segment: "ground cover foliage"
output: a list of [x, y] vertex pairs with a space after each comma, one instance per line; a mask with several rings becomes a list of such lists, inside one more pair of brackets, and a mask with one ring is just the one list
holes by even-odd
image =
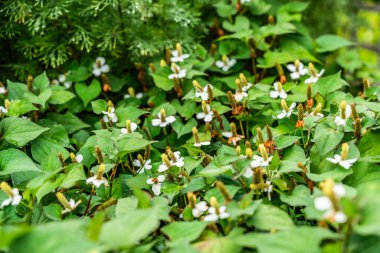
[[[42, 253], [91, 252], [290, 252], [377, 252], [380, 240], [379, 195], [380, 163], [380, 134], [378, 122], [380, 93], [374, 68], [356, 53], [354, 60], [342, 57], [359, 50], [353, 42], [332, 34], [312, 38], [302, 20], [302, 12], [308, 8], [307, 2], [247, 1], [221, 1], [206, 5], [214, 21], [204, 24], [206, 31], [199, 34], [209, 39], [202, 43], [197, 39], [183, 43], [179, 40], [154, 45], [163, 48], [125, 72], [116, 55], [104, 53], [107, 57], [90, 54], [63, 67], [30, 74], [26, 79], [8, 80], [0, 87], [0, 204], [0, 251], [13, 253], [36, 252]], [[102, 11], [103, 4], [111, 5], [112, 1], [99, 1], [97, 10]], [[338, 61], [328, 64], [323, 61], [336, 55]], [[74, 1], [61, 1], [66, 4], [79, 4]], [[144, 54], [130, 53], [134, 56], [144, 58]], [[42, 2], [32, 8], [43, 8]]]

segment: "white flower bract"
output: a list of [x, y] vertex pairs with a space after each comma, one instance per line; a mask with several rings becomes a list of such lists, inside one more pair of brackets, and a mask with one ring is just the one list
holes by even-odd
[[339, 164], [341, 166], [346, 169], [348, 169], [358, 160], [356, 159], [348, 159], [342, 160], [341, 155], [337, 154], [335, 154], [333, 158], [325, 158], [329, 161], [335, 164]]
[[278, 98], [279, 97], [283, 99], [286, 99], [287, 97], [287, 93], [281, 88], [280, 90], [280, 84], [282, 83], [276, 82], [272, 85], [274, 86], [274, 91], [270, 91], [270, 97], [274, 98]]
[[219, 60], [215, 62], [215, 65], [219, 68], [223, 70], [224, 72], [228, 72], [236, 63], [237, 62], [236, 59], [231, 59], [227, 57], [226, 57], [225, 61]]
[[92, 70], [93, 75], [98, 76], [99, 76], [103, 73], [108, 73], [110, 69], [109, 65], [105, 64], [105, 60], [106, 61], [104, 57], [97, 57], [95, 63], [93, 65], [93, 72]]

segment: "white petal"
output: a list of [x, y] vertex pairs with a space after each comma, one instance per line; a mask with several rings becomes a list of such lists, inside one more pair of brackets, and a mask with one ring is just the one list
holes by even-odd
[[161, 194], [161, 190], [160, 190], [161, 188], [161, 184], [153, 184], [152, 186], [152, 190], [155, 195], [157, 196]]
[[222, 135], [227, 138], [231, 138], [232, 136], [232, 132], [223, 132]]
[[280, 95], [278, 91], [271, 91], [270, 93], [270, 97], [274, 98], [278, 98], [279, 94]]
[[7, 198], [9, 199], [4, 200], [1, 204], [0, 208], [2, 208], [11, 204], [12, 200], [12, 198]]
[[153, 119], [152, 121], [152, 125], [155, 126], [159, 126], [161, 123], [161, 119]]
[[217, 221], [218, 219], [218, 215], [214, 214], [209, 214], [204, 217], [204, 221]]
[[281, 119], [287, 116], [287, 112], [284, 110], [276, 117], [279, 119]]
[[102, 73], [106, 73], [109, 72], [110, 68], [109, 65], [106, 64], [101, 67], [101, 71]]
[[158, 172], [163, 172], [169, 169], [167, 166], [168, 165], [162, 164], [161, 164], [158, 169]]
[[315, 198], [314, 203], [316, 209], [320, 211], [325, 211], [330, 209], [334, 206], [333, 205], [330, 199], [326, 196], [323, 196]]
[[105, 64], [105, 58], [103, 57], [97, 57], [96, 59], [96, 63], [98, 63], [99, 62], [101, 66]]
[[281, 90], [279, 94], [280, 98], [285, 99], [287, 98], [287, 93], [283, 90]]
[[175, 116], [168, 116], [167, 118], [166, 116], [166, 121], [169, 123], [173, 123], [175, 120], [176, 122], [176, 120]]
[[292, 72], [296, 71], [296, 68], [294, 64], [289, 64], [285, 66], [287, 67], [287, 69]]
[[294, 80], [298, 80], [300, 78], [300, 74], [298, 72], [294, 72], [290, 74], [291, 79]]
[[147, 178], [147, 182], [146, 180], [147, 184], [153, 185], [151, 184], [154, 184], [154, 179], [153, 178], [149, 178], [148, 180]]
[[253, 172], [251, 168], [249, 167], [247, 168], [246, 168], [244, 173], [243, 176], [247, 178], [252, 178], [253, 174]]
[[333, 158], [327, 158], [325, 159], [335, 164], [336, 164], [340, 161]]
[[347, 216], [341, 211], [339, 211], [335, 213], [334, 218], [335, 222], [339, 223], [343, 223], [347, 221]]
[[349, 169], [352, 165], [352, 164], [345, 160], [344, 161], [340, 161], [339, 164], [341, 166], [346, 169]]
[[99, 76], [101, 75], [101, 69], [97, 68], [94, 68], [92, 72], [94, 74], [92, 75]]
[[133, 165], [136, 167], [141, 167], [141, 162], [137, 159], [136, 158], [133, 162]]
[[333, 190], [335, 194], [339, 197], [342, 197], [346, 195], [346, 191], [343, 185], [339, 184], [335, 185], [334, 184]]
[[159, 175], [157, 178], [157, 179], [159, 182], [163, 182], [165, 180], [165, 176], [163, 175]]
[[79, 164], [80, 163], [83, 161], [83, 155], [81, 154], [77, 154], [76, 156], [76, 160]]

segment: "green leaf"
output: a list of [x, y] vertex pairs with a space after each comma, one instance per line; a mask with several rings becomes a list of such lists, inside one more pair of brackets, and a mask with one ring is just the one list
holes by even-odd
[[69, 172], [68, 172], [61, 185], [61, 187], [66, 188], [70, 188], [75, 185], [78, 181], [86, 180], [86, 176], [83, 169], [83, 165], [81, 164], [75, 163], [77, 164], [71, 164], [69, 165], [71, 168]]
[[24, 98], [24, 94], [27, 93], [28, 90], [26, 84], [23, 83], [13, 82], [9, 80], [7, 80], [8, 95], [8, 99], [11, 100], [20, 100]]
[[344, 135], [344, 133], [333, 128], [326, 124], [319, 124], [316, 128], [314, 137], [314, 141], [317, 148], [319, 152], [321, 157], [323, 157], [336, 148], [340, 143]]
[[59, 86], [52, 86], [52, 95], [49, 100], [48, 102], [51, 104], [57, 104], [57, 105], [66, 103], [75, 97], [75, 95], [71, 92], [64, 89], [66, 88]]
[[11, 102], [9, 106], [7, 115], [10, 116], [19, 116], [27, 113], [31, 111], [38, 110], [32, 103], [26, 100], [15, 100]]
[[65, 113], [67, 114], [54, 114], [52, 113], [48, 115], [49, 118], [64, 126], [69, 134], [71, 134], [81, 129], [86, 128], [91, 126], [87, 124], [80, 120], [80, 119], [70, 112]]
[[122, 157], [123, 156], [130, 153], [143, 149], [148, 145], [155, 142], [156, 141], [149, 141], [143, 138], [137, 136], [142, 136], [140, 135], [136, 135], [133, 133], [129, 134], [126, 134], [120, 139], [115, 143], [116, 147], [118, 150], [118, 156]]
[[317, 52], [322, 53], [334, 51], [341, 48], [353, 45], [355, 45], [355, 43], [354, 43], [336, 35], [322, 35], [316, 39], [317, 47]]
[[154, 73], [152, 75], [155, 85], [165, 91], [167, 91], [171, 90], [174, 86], [174, 81], [168, 78], [169, 75], [173, 73], [169, 67], [161, 67]]
[[46, 216], [47, 217], [52, 220], [56, 221], [61, 220], [61, 216], [62, 208], [57, 204], [50, 204], [52, 205], [45, 206], [43, 207], [43, 211]]
[[125, 248], [130, 248], [134, 245], [140, 240], [145, 238], [152, 232], [158, 228], [160, 223], [157, 214], [158, 209], [154, 208], [147, 208], [143, 209], [139, 209], [131, 211], [126, 215], [121, 216], [114, 219], [108, 222], [104, 223], [99, 239], [109, 250], [114, 249]]
[[196, 240], [201, 234], [208, 224], [208, 222], [194, 221], [190, 222], [177, 222], [169, 224], [165, 226], [161, 229], [170, 239], [172, 241], [180, 241], [180, 243], [187, 243]]
[[40, 170], [26, 154], [18, 149], [11, 148], [1, 151], [0, 152], [0, 175], [6, 175], [18, 172], [22, 172], [31, 171], [40, 172]]
[[137, 122], [138, 118], [142, 115], [147, 114], [148, 112], [135, 107], [136, 106], [129, 106], [125, 107], [121, 107], [116, 109], [116, 113], [119, 119], [119, 123], [117, 125], [124, 127], [125, 127], [127, 119], [133, 122]]
[[276, 147], [279, 149], [283, 149], [288, 147], [292, 145], [302, 137], [298, 136], [289, 136], [281, 135], [283, 136], [276, 137], [275, 142]]
[[307, 187], [303, 185], [298, 185], [292, 192], [290, 195], [284, 194], [284, 193], [280, 195], [280, 200], [291, 206], [305, 206], [309, 204], [311, 200], [311, 196], [310, 189]]
[[4, 138], [10, 143], [16, 146], [21, 147], [25, 146], [29, 142], [36, 138], [42, 133], [48, 130], [48, 128], [44, 128], [28, 120], [15, 117], [9, 117], [4, 119], [1, 123], [1, 131]]
[[286, 230], [294, 227], [293, 221], [291, 219], [288, 215], [287, 213], [275, 206], [265, 205], [260, 205], [254, 214], [254, 215], [250, 223], [251, 224], [260, 229], [265, 230], [270, 230], [275, 229], [282, 230]]
[[34, 89], [38, 89], [41, 92], [47, 88], [48, 87], [49, 87], [50, 82], [47, 76], [45, 70], [43, 73], [35, 77], [33, 81], [33, 87]]
[[37, 96], [32, 93], [27, 93], [23, 96], [27, 99], [32, 103], [34, 104], [38, 104], [42, 106], [44, 108], [46, 103], [52, 95], [52, 93], [53, 93], [51, 88], [46, 88]]
[[98, 97], [101, 92], [101, 86], [100, 82], [96, 79], [93, 79], [90, 84], [90, 85], [87, 86], [85, 83], [76, 83], [75, 86], [75, 90], [78, 95], [82, 100], [85, 106], [85, 108], [88, 104], [90, 102], [94, 99]]
[[315, 84], [313, 88], [313, 92], [321, 94], [324, 97], [328, 94], [333, 92], [341, 88], [346, 85], [347, 87], [348, 85], [348, 84], [345, 80], [341, 79], [341, 72], [338, 72], [338, 73], [319, 79], [317, 83]]
[[177, 134], [178, 138], [179, 138], [184, 135], [192, 132], [192, 128], [196, 126], [197, 125], [197, 121], [196, 120], [192, 118], [184, 124], [179, 120], [177, 120], [171, 124], [173, 125], [172, 126], [175, 131]]
[[99, 99], [91, 102], [92, 109], [95, 114], [99, 114], [103, 111], [106, 111], [107, 110], [108, 102], [103, 99]]

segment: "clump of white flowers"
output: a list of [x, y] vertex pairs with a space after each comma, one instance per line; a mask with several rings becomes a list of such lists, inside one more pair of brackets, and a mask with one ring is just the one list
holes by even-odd
[[109, 65], [108, 65], [105, 63], [106, 61], [104, 57], [97, 57], [94, 64], [93, 65], [93, 72], [92, 70], [93, 75], [98, 76], [99, 76], [103, 73], [108, 73], [110, 69]]
[[294, 64], [289, 64], [286, 66], [289, 71], [291, 72], [290, 75], [291, 79], [293, 80], [297, 80], [301, 77], [307, 74], [308, 73], [308, 69], [304, 66], [304, 64], [297, 59], [298, 60], [295, 60]]
[[196, 116], [197, 119], [203, 119], [205, 123], [206, 122], [211, 122], [213, 118], [214, 113], [213, 112], [211, 109], [209, 104], [207, 104], [203, 99], [202, 102], [202, 110], [203, 112], [198, 113]]
[[276, 82], [272, 85], [274, 86], [274, 90], [272, 91], [270, 91], [270, 97], [274, 98], [278, 98], [279, 97], [283, 99], [286, 99], [287, 98], [287, 94], [282, 87], [282, 86], [281, 82]]
[[122, 135], [134, 132], [137, 129], [138, 125], [136, 123], [132, 122], [129, 120], [127, 120], [126, 123], [126, 127], [121, 129], [121, 135]]
[[201, 100], [206, 101], [212, 100], [213, 96], [212, 92], [213, 86], [209, 84], [208, 84], [204, 87], [203, 87], [195, 80], [194, 79], [193, 83], [195, 90], [195, 97], [197, 98], [201, 98]]
[[153, 193], [157, 196], [161, 194], [161, 186], [163, 181], [164, 183], [165, 177], [164, 175], [159, 175], [159, 176], [152, 178], [147, 179], [147, 184], [152, 185], [152, 189]]
[[235, 95], [234, 95], [236, 102], [240, 102], [241, 101], [245, 98], [248, 97], [248, 93], [244, 90], [243, 89], [240, 79], [236, 79], [235, 81], [237, 88], [235, 92]]
[[342, 146], [342, 150], [340, 156], [339, 154], [335, 154], [333, 158], [327, 158], [327, 160], [335, 164], [339, 164], [341, 166], [346, 169], [348, 169], [358, 160], [354, 158], [352, 159], [348, 159], [349, 146], [347, 143], [343, 143]]
[[152, 120], [152, 125], [155, 126], [159, 126], [163, 128], [172, 123], [176, 120], [175, 116], [166, 116], [166, 113], [164, 109], [162, 108], [159, 113], [158, 112], [157, 118]]
[[311, 84], [316, 83], [323, 74], [325, 70], [323, 69], [318, 73], [317, 73], [313, 64], [311, 63], [309, 63], [310, 77], [305, 80], [305, 84]]
[[199, 147], [203, 146], [210, 145], [210, 141], [200, 141], [200, 138], [198, 132], [198, 130], [195, 126], [194, 128], [193, 126], [192, 131], [194, 139], [194, 145], [195, 147]]
[[230, 215], [227, 211], [227, 210], [226, 206], [220, 206], [216, 198], [215, 197], [211, 197], [210, 200], [210, 206], [207, 211], [209, 213], [204, 217], [204, 221], [211, 221], [215, 222], [221, 219], [226, 219], [231, 216]]
[[223, 70], [224, 72], [228, 72], [236, 63], [237, 62], [236, 59], [231, 59], [225, 55], [223, 55], [222, 60], [220, 60], [216, 61], [215, 65], [219, 68]]
[[339, 112], [340, 110], [340, 115], [335, 117], [334, 123], [335, 122], [337, 126], [345, 126], [348, 118], [349, 118], [352, 112], [351, 107], [344, 101], [342, 101], [340, 105]]
[[163, 164], [159, 165], [158, 172], [163, 172], [168, 170], [172, 167], [175, 166], [180, 168], [180, 167], [184, 166], [184, 157], [182, 157], [179, 151], [172, 152], [170, 149], [167, 149], [166, 151], [166, 155], [165, 153], [161, 155], [162, 161], [162, 163]]
[[106, 178], [105, 179], [103, 175], [105, 170], [105, 166], [103, 163], [99, 165], [97, 173], [93, 176], [87, 179], [86, 182], [87, 184], [91, 184], [98, 188], [102, 185], [106, 186], [106, 187], [108, 186], [108, 182]]
[[108, 106], [107, 111], [102, 111], [102, 114], [104, 114], [103, 119], [103, 121], [107, 123], [107, 122], [111, 122], [115, 123], [118, 122], [118, 118], [116, 114], [114, 105], [113, 105], [112, 101], [108, 101]]
[[68, 213], [74, 210], [80, 205], [81, 201], [82, 200], [77, 201], [77, 203], [74, 199], [70, 199], [69, 202], [66, 197], [65, 197], [63, 193], [59, 192], [56, 195], [56, 196], [58, 200], [65, 209], [63, 211], [62, 209], [62, 214]]
[[19, 192], [18, 188], [12, 188], [7, 182], [3, 181], [0, 185], [1, 190], [9, 197], [3, 201], [2, 202], [0, 206], [0, 208], [3, 208], [10, 205], [16, 206], [21, 202], [22, 198], [22, 197], [19, 193]]
[[321, 183], [321, 188], [324, 195], [314, 198], [314, 204], [315, 208], [323, 213], [323, 218], [328, 219], [332, 222], [343, 223], [347, 221], [347, 217], [345, 213], [341, 209], [339, 202], [340, 199], [346, 195], [346, 190], [342, 184], [334, 184], [334, 180], [330, 179]]
[[185, 78], [187, 73], [188, 72], [184, 69], [181, 69], [179, 66], [174, 63], [172, 63], [171, 68], [171, 69], [173, 73], [168, 76], [169, 79], [178, 79]]
[[122, 97], [125, 99], [129, 98], [133, 98], [142, 99], [144, 95], [144, 93], [140, 92], [136, 94], [134, 89], [133, 87], [129, 87], [128, 90], [128, 94], [126, 94]]
[[139, 168], [139, 174], [144, 173], [145, 170], [152, 170], [151, 159], [145, 159], [139, 154], [137, 158], [137, 159], [134, 160], [133, 163], [134, 166]]
[[293, 111], [296, 106], [296, 104], [294, 101], [289, 108], [286, 102], [283, 98], [281, 101], [281, 106], [283, 110], [282, 111], [280, 114], [278, 114], [277, 118], [280, 119], [287, 117], [290, 117], [291, 116]]
[[188, 54], [183, 54], [181, 45], [178, 42], [176, 45], [176, 50], [172, 50], [171, 52], [171, 56], [170, 61], [173, 62], [182, 62], [186, 59], [190, 57], [190, 55]]

